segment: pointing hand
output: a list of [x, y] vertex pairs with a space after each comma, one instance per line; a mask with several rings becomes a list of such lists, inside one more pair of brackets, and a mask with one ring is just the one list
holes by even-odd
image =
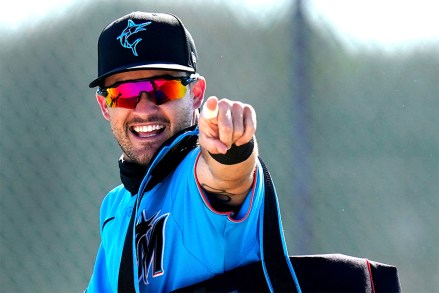
[[200, 145], [212, 154], [225, 154], [230, 147], [234, 144], [238, 146], [245, 144], [251, 140], [256, 131], [256, 114], [252, 106], [238, 101], [233, 101], [226, 99], [217, 100], [217, 97], [209, 97], [205, 103], [198, 122], [200, 133]]

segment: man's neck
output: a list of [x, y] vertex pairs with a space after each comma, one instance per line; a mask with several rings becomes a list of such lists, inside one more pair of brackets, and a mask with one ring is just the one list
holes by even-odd
[[120, 177], [123, 184], [126, 189], [133, 195], [137, 194], [142, 181], [147, 169], [147, 166], [143, 166], [138, 164], [134, 162], [125, 160], [123, 156], [122, 156], [119, 161]]

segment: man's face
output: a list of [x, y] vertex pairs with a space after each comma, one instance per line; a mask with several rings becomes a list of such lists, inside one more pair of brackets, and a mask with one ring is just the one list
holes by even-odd
[[[148, 164], [150, 160], [158, 148], [169, 138], [179, 131], [194, 124], [194, 114], [196, 110], [200, 105], [202, 101], [204, 92], [204, 78], [189, 86], [184, 98], [167, 102], [158, 106], [150, 99], [146, 93], [142, 93], [139, 101], [134, 110], [130, 109], [118, 107], [112, 108], [108, 107], [104, 97], [97, 95], [97, 99], [104, 116], [110, 123], [112, 131], [116, 139], [124, 153], [124, 159], [144, 165]], [[143, 70], [127, 72], [111, 75], [105, 79], [105, 86], [110, 86], [118, 82], [147, 78], [166, 75], [175, 76], [186, 76], [187, 74], [181, 72], [158, 70]], [[202, 82], [202, 95], [199, 90], [188, 90], [194, 87], [199, 87]]]

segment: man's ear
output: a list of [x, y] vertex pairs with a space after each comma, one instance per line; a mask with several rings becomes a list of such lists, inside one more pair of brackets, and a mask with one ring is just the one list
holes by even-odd
[[192, 90], [192, 92], [194, 96], [194, 109], [198, 109], [201, 105], [203, 101], [206, 88], [206, 82], [204, 78], [205, 77], [199, 76], [197, 80], [193, 85]]
[[108, 106], [105, 100], [105, 97], [96, 93], [96, 98], [99, 105], [104, 118], [109, 121], [110, 120], [110, 116], [108, 110]]

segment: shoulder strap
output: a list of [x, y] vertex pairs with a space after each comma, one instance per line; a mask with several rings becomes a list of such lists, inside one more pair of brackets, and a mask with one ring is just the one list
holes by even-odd
[[280, 215], [275, 188], [269, 172], [263, 161], [259, 158], [264, 174], [265, 195], [264, 204], [263, 240], [263, 264], [267, 281], [271, 285], [273, 292], [300, 292], [298, 281], [291, 263], [286, 252], [282, 228], [280, 220]]
[[127, 231], [122, 253], [119, 271], [118, 286], [118, 292], [122, 292], [131, 293], [135, 292], [134, 283], [133, 255], [132, 245], [133, 241], [133, 230], [135, 214], [136, 209], [136, 205], [134, 205]]

